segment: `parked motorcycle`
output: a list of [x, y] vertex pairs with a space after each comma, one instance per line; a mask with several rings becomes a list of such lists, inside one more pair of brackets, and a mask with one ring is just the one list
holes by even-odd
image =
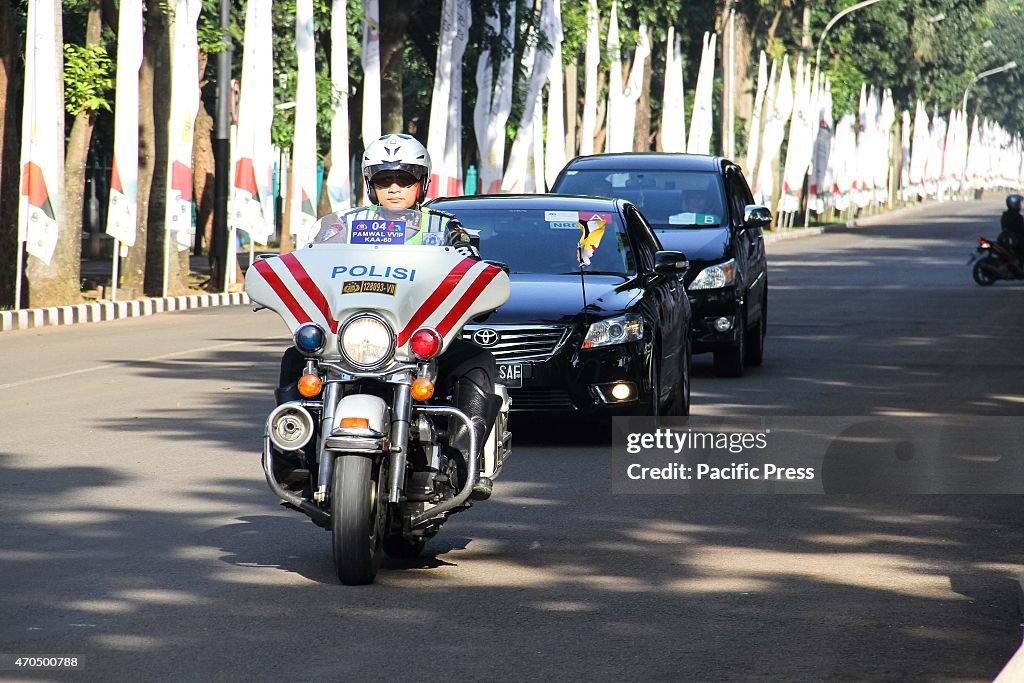
[[[509, 397], [504, 385], [493, 388], [503, 405], [487, 441], [481, 445], [469, 416], [452, 406], [452, 397], [434, 395], [438, 359], [468, 320], [498, 308], [509, 296], [510, 280], [499, 264], [469, 260], [448, 246], [315, 243], [290, 254], [257, 260], [245, 275], [246, 290], [253, 301], [278, 313], [291, 330], [296, 348], [306, 357], [306, 367], [297, 387], [304, 398], [279, 404], [266, 419], [262, 462], [268, 484], [285, 506], [305, 513], [314, 523], [331, 531], [337, 576], [345, 584], [372, 583], [384, 553], [394, 557], [415, 557], [452, 514], [467, 509], [478, 477], [496, 478], [511, 452], [511, 436], [507, 428]], [[464, 458], [448, 445], [460, 423], [469, 431], [469, 455]]]
[[1001, 279], [1024, 279], [1024, 269], [1010, 245], [1001, 240], [993, 241], [983, 237], [979, 237], [975, 253], [971, 255], [968, 261], [968, 265], [973, 264], [972, 275], [975, 282], [982, 286], [989, 286]]

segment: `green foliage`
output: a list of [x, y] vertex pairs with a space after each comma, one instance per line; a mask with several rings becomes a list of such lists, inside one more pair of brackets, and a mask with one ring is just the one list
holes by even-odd
[[111, 111], [111, 103], [108, 98], [113, 92], [112, 64], [103, 45], [82, 46], [71, 44], [64, 44], [64, 97], [66, 110], [73, 115], [84, 113], [94, 114], [100, 110]]

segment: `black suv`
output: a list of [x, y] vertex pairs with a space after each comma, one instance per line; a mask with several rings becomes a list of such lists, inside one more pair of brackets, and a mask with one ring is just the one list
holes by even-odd
[[745, 366], [758, 366], [762, 364], [767, 326], [768, 294], [767, 265], [762, 231], [773, 220], [768, 208], [755, 204], [739, 166], [728, 160], [712, 156], [659, 153], [624, 153], [576, 157], [562, 169], [550, 192], [566, 194], [585, 194], [627, 199], [638, 207], [656, 232], [665, 249], [684, 252], [691, 263], [685, 281], [692, 308], [691, 336], [693, 353], [714, 352], [714, 368], [719, 376], [742, 376]]

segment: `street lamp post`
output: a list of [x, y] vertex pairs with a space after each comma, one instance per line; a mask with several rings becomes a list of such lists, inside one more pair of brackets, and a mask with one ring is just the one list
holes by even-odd
[[864, 0], [864, 1], [850, 7], [838, 13], [828, 22], [823, 30], [818, 42], [815, 60], [816, 69], [820, 67], [820, 54], [825, 38], [832, 27], [841, 19], [847, 15], [857, 10], [879, 2], [881, 0]]
[[965, 90], [962, 103], [962, 109], [966, 111], [967, 100], [970, 88], [979, 81], [992, 75], [1014, 69], [1019, 65], [1014, 61], [1010, 61], [1003, 65], [995, 68], [984, 71], [976, 76], [974, 78]]

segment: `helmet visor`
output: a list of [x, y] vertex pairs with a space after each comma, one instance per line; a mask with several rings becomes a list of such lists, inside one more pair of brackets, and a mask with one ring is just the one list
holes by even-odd
[[368, 179], [371, 183], [375, 183], [376, 175], [388, 172], [403, 172], [413, 177], [414, 181], [421, 180], [426, 176], [426, 169], [424, 166], [399, 162], [386, 162], [379, 164], [365, 167], [364, 172], [364, 177]]

